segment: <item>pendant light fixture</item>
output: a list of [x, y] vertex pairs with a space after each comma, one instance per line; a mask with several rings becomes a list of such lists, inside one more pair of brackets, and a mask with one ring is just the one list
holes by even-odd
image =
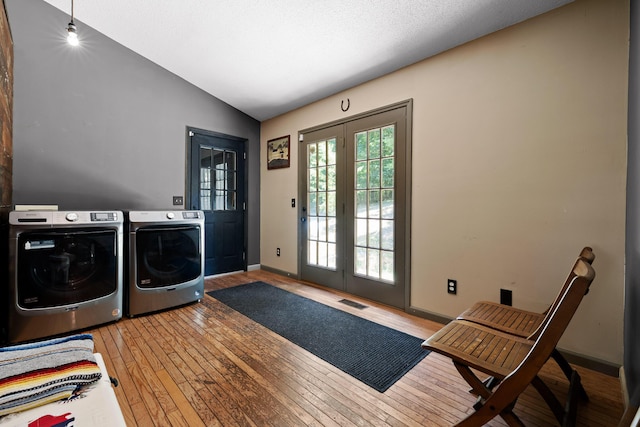
[[68, 35], [67, 36], [67, 40], [69, 44], [73, 46], [77, 46], [79, 43], [75, 24], [74, 23], [74, 0], [71, 0], [71, 20], [68, 25], [67, 28]]

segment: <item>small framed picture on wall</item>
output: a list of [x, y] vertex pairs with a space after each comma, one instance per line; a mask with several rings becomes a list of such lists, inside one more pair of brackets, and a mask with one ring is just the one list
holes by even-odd
[[290, 167], [290, 135], [288, 135], [272, 139], [267, 141], [267, 168], [272, 169], [285, 168]]

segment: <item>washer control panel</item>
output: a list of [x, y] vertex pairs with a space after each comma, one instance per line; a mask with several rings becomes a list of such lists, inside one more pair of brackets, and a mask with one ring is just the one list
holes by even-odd
[[56, 225], [72, 224], [76, 225], [80, 224], [109, 223], [123, 223], [123, 215], [121, 211], [11, 211], [9, 215], [9, 222], [13, 225], [29, 224]]
[[202, 218], [203, 214], [203, 212], [201, 211], [183, 211], [182, 214], [184, 219], [195, 219]]
[[204, 221], [204, 212], [199, 210], [184, 211], [180, 210], [164, 211], [159, 210], [155, 211], [128, 211], [127, 214], [129, 223], [147, 223], [170, 222], [181, 223], [197, 221]]
[[91, 221], [95, 222], [100, 221], [106, 221], [110, 222], [112, 221], [116, 221], [118, 216], [116, 212], [92, 212], [90, 216], [91, 217]]

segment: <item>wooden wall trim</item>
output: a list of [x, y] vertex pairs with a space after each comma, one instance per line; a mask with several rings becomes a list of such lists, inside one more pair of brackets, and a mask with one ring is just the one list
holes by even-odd
[[0, 147], [0, 211], [6, 212], [11, 209], [12, 203], [13, 152], [12, 134], [13, 126], [13, 42], [4, 0], [0, 0], [1, 6], [0, 15], [0, 86], [2, 90], [0, 98], [0, 136], [1, 140]]

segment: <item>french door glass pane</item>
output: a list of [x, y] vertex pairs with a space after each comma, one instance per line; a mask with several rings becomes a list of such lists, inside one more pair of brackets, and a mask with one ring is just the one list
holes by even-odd
[[308, 263], [311, 264], [317, 264], [317, 241], [312, 240], [308, 240]]
[[334, 243], [335, 244], [336, 243], [337, 235], [336, 230], [337, 226], [337, 222], [336, 218], [332, 217], [328, 218], [328, 229], [327, 234], [328, 232], [327, 238], [328, 242]]
[[355, 261], [354, 265], [355, 273], [361, 275], [366, 275], [367, 271], [367, 261], [366, 257], [367, 253], [367, 249], [363, 247], [356, 247], [355, 254]]
[[355, 133], [355, 163], [354, 202], [355, 206], [354, 249], [354, 274], [388, 282], [394, 282], [394, 222], [395, 125], [381, 127]]
[[361, 218], [366, 217], [367, 205], [368, 200], [367, 197], [367, 190], [356, 190], [356, 198], [355, 202], [356, 206], [356, 217]]
[[394, 255], [392, 251], [381, 251], [381, 270], [380, 272], [382, 280], [393, 281], [394, 277], [393, 273], [394, 269], [393, 260], [394, 262]]
[[336, 227], [337, 223], [336, 216], [337, 212], [336, 201], [337, 182], [336, 169], [336, 138], [325, 140], [307, 144], [307, 179], [308, 232], [307, 241], [308, 250], [306, 261], [308, 265], [336, 270]]

